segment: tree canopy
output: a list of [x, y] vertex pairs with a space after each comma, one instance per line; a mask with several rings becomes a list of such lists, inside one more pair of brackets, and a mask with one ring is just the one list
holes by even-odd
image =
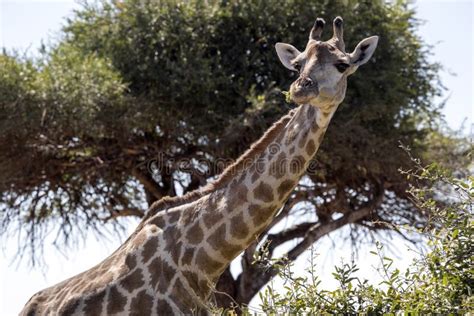
[[[386, 4], [379, 0], [291, 1], [189, 1], [105, 0], [98, 3], [85, 3], [64, 26], [61, 40], [43, 50], [39, 58], [29, 58], [5, 51], [0, 56], [0, 233], [5, 238], [24, 233], [24, 249], [34, 254], [48, 231], [58, 231], [58, 241], [76, 240], [85, 229], [101, 231], [104, 226], [116, 225], [119, 216], [143, 216], [147, 205], [164, 196], [180, 194], [197, 188], [222, 170], [221, 161], [235, 159], [277, 119], [295, 105], [286, 103], [283, 92], [296, 77], [280, 65], [273, 45], [282, 40], [303, 49], [314, 19], [319, 16], [329, 21], [339, 14], [344, 18], [346, 46], [349, 52], [363, 38], [373, 35], [381, 36], [373, 59], [349, 79], [346, 97], [334, 118], [309, 173], [276, 217], [272, 227], [289, 215], [298, 216], [300, 223], [280, 231], [261, 238], [270, 241], [270, 257], [275, 248], [289, 240], [301, 239], [289, 253], [292, 261], [319, 238], [345, 225], [352, 224], [352, 240], [363, 240], [366, 230], [388, 230], [394, 224], [424, 225], [426, 217], [410, 200], [406, 192], [409, 182], [397, 169], [410, 166], [410, 160], [398, 147], [400, 142], [412, 148], [414, 155], [429, 158], [434, 156], [428, 144], [440, 120], [439, 109], [432, 101], [443, 90], [438, 81], [438, 65], [428, 61], [429, 48], [416, 33], [418, 22], [404, 0]], [[243, 273], [235, 280], [227, 269], [218, 287], [240, 303], [247, 303], [277, 271], [263, 270], [250, 259], [260, 249], [260, 244], [254, 244], [242, 256]], [[222, 305], [230, 303], [222, 297]]]

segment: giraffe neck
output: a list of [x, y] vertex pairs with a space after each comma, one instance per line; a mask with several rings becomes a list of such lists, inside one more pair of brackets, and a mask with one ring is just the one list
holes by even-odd
[[[200, 219], [205, 230], [201, 245], [205, 259], [196, 258], [196, 262], [202, 262], [202, 267], [208, 275], [209, 279], [216, 279], [230, 262], [257, 237], [269, 223], [302, 177], [321, 142], [329, 122], [337, 107], [332, 107], [330, 111], [325, 112], [311, 105], [302, 105], [295, 112], [286, 125], [279, 130], [261, 153], [252, 157], [250, 161], [244, 163], [245, 168], [236, 171], [232, 180], [223, 188], [212, 193], [204, 198], [206, 207], [201, 210]], [[187, 239], [192, 239], [192, 233]]]
[[223, 180], [204, 194], [158, 213], [145, 220], [122, 246], [108, 258], [94, 268], [39, 293], [33, 297], [25, 308], [24, 314], [34, 311], [65, 314], [111, 314], [117, 312], [128, 313], [132, 310], [144, 315], [156, 310], [160, 314], [184, 314], [207, 309], [208, 298], [217, 279], [230, 262], [256, 238], [269, 223], [277, 210], [281, 207], [304, 173], [317, 150], [336, 107], [326, 112], [310, 105], [303, 105], [280, 121], [251, 148], [248, 153], [244, 154], [234, 168], [229, 168]]
[[238, 198], [242, 205], [236, 209], [229, 211], [234, 212], [238, 210], [243, 213], [243, 224], [248, 225], [250, 234], [246, 237], [252, 237], [259, 232], [261, 227], [269, 223], [273, 217], [274, 213], [282, 206], [307, 169], [310, 162], [315, 155], [321, 143], [330, 120], [336, 109], [334, 106], [330, 111], [325, 112], [311, 105], [302, 105], [283, 129], [276, 136], [274, 140], [270, 142], [266, 150], [249, 165], [228, 187], [226, 194], [229, 200], [235, 199], [235, 194], [242, 194]]

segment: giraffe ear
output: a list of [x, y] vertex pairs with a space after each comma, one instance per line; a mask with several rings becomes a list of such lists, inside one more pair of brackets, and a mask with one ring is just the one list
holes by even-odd
[[298, 49], [297, 49], [293, 46], [289, 44], [283, 43], [276, 43], [275, 48], [279, 58], [282, 64], [288, 69], [293, 71], [297, 71], [297, 69], [293, 66], [292, 62], [300, 53]]
[[364, 64], [370, 59], [374, 52], [377, 46], [379, 37], [377, 36], [373, 36], [365, 39], [360, 42], [355, 49], [350, 55], [350, 61], [353, 66], [359, 66]]

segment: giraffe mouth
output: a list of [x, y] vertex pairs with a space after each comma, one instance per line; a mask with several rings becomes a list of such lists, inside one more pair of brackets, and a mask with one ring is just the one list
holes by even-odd
[[311, 100], [317, 98], [319, 95], [319, 88], [317, 83], [313, 83], [309, 85], [302, 85], [298, 84], [298, 80], [291, 85], [290, 90], [290, 94], [291, 100], [297, 104], [305, 104], [310, 103]]

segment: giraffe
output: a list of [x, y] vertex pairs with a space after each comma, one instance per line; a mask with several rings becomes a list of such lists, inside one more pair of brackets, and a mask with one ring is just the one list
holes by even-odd
[[340, 16], [333, 20], [333, 37], [323, 42], [321, 37], [325, 22], [319, 17], [311, 30], [305, 50], [301, 52], [288, 43], [277, 43], [275, 47], [279, 59], [286, 68], [300, 74], [290, 87], [290, 97], [299, 106], [280, 119], [233, 164], [228, 167], [217, 179], [204, 187], [180, 197], [165, 198], [153, 204], [134, 232], [118, 249], [102, 262], [91, 269], [35, 294], [26, 304], [20, 315], [135, 315], [208, 314], [212, 291], [220, 275], [235, 257], [253, 242], [268, 225], [299, 181], [317, 151], [332, 117], [345, 96], [347, 77], [370, 59], [378, 43], [378, 36], [373, 36], [362, 40], [351, 53], [346, 53], [343, 38], [343, 21]]

